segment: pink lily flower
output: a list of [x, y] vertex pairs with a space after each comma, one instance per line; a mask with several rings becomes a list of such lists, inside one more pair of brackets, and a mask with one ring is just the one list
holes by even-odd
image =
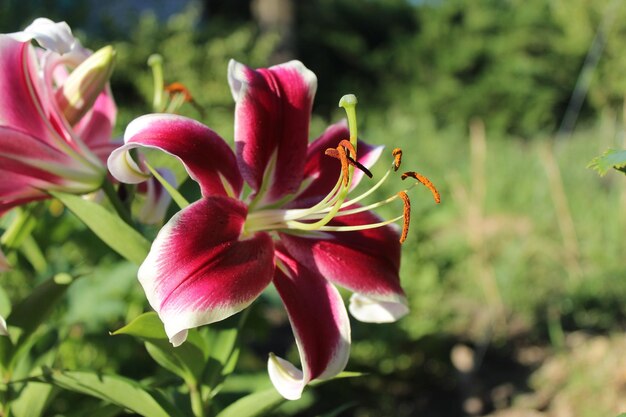
[[[105, 160], [116, 145], [110, 140], [116, 114], [116, 108], [108, 83], [114, 60], [114, 52], [111, 47], [105, 47], [93, 54], [82, 47], [65, 22], [57, 23], [40, 17], [23, 31], [10, 34], [0, 34], [0, 155], [0, 214], [18, 205], [48, 197], [47, 191], [61, 191], [82, 194], [92, 192], [100, 187], [106, 176]], [[33, 38], [41, 47], [30, 45]]]
[[[298, 399], [308, 382], [338, 375], [346, 366], [351, 341], [349, 319], [336, 284], [353, 292], [349, 311], [358, 319], [371, 322], [392, 322], [408, 313], [406, 298], [399, 281], [400, 245], [408, 228], [408, 198], [403, 191], [381, 202], [363, 206], [357, 203], [367, 197], [399, 167], [399, 151], [394, 152], [394, 162], [382, 180], [360, 196], [348, 200], [348, 195], [381, 154], [382, 148], [358, 142], [358, 163], [356, 159], [357, 140], [353, 114], [355, 103], [344, 99], [350, 122], [333, 124], [319, 138], [308, 144], [308, 133], [312, 104], [317, 85], [317, 77], [298, 60], [258, 71], [231, 60], [228, 77], [235, 103], [235, 153], [217, 133], [198, 122], [181, 116], [158, 114], [142, 116], [129, 124], [124, 135], [125, 145], [112, 152], [108, 162], [110, 173], [122, 182], [138, 183], [147, 177], [128, 152], [137, 147], [157, 148], [177, 157], [201, 188], [202, 198], [181, 210], [162, 228], [137, 274], [150, 303], [158, 313], [172, 344], [176, 347], [185, 341], [189, 329], [227, 318], [251, 304], [271, 282], [275, 286], [286, 308], [300, 354], [302, 371], [284, 359], [269, 354], [268, 371], [275, 388], [287, 399]], [[404, 201], [403, 214], [386, 222], [370, 210], [395, 200]], [[404, 220], [403, 233], [391, 223]], [[244, 196], [244, 183], [250, 192]], [[406, 173], [416, 179], [417, 173]]]

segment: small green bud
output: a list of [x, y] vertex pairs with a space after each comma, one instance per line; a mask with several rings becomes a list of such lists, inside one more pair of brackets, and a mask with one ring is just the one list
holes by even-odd
[[60, 108], [66, 118], [71, 125], [76, 124], [88, 111], [94, 104], [99, 94], [103, 91], [111, 76], [114, 66], [116, 53], [112, 46], [107, 46], [102, 48], [90, 56], [71, 72], [63, 84], [56, 93], [56, 98]]

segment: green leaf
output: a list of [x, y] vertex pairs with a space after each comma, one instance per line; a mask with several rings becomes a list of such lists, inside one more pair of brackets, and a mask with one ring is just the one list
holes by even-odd
[[[21, 340], [27, 337], [49, 316], [50, 312], [56, 303], [65, 293], [70, 285], [73, 281], [72, 277], [67, 274], [58, 274], [35, 288], [29, 295], [14, 306], [12, 311], [7, 320], [9, 326], [19, 327], [22, 331], [20, 338]], [[63, 280], [58, 278], [63, 276]]]
[[612, 168], [613, 168], [626, 173], [626, 150], [620, 150], [608, 149], [603, 155], [595, 157], [588, 165], [587, 167], [596, 170], [602, 177]]
[[156, 312], [148, 312], [142, 314], [123, 327], [111, 333], [113, 335], [117, 335], [124, 334], [129, 335], [143, 339], [160, 339], [167, 340], [168, 338], [164, 330], [163, 325]]
[[241, 315], [235, 325], [231, 327], [221, 328], [215, 326], [206, 328], [204, 335], [206, 340], [206, 344], [210, 347], [209, 356], [202, 380], [205, 385], [211, 388], [211, 396], [215, 396], [219, 391], [227, 376], [231, 374], [234, 370], [238, 360], [240, 351], [239, 342], [239, 335], [249, 313], [250, 309], [246, 309]]
[[11, 407], [12, 415], [16, 417], [38, 417], [42, 416], [49, 401], [58, 390], [53, 385], [37, 382], [29, 382], [23, 389], [17, 399], [11, 401]]
[[0, 316], [5, 317], [6, 317], [10, 314], [11, 308], [11, 303], [7, 293], [6, 292], [2, 286], [0, 286]]
[[127, 334], [138, 338], [144, 341], [149, 354], [159, 365], [181, 377], [187, 382], [197, 382], [201, 378], [206, 360], [205, 345], [195, 329], [189, 330], [187, 341], [179, 347], [173, 347], [170, 343], [157, 314], [150, 311], [139, 316], [126, 326], [112, 333], [114, 335]]
[[135, 381], [116, 375], [109, 375], [90, 372], [68, 371], [61, 371], [55, 370], [39, 378], [41, 382], [46, 382], [67, 390], [95, 397], [127, 409], [142, 416], [149, 417], [182, 417], [179, 411], [162, 396], [157, 392], [143, 387]]
[[[283, 397], [273, 387], [271, 388], [256, 392], [239, 399], [220, 412], [216, 417], [260, 417], [266, 415], [279, 406], [287, 400]], [[335, 379], [361, 376], [361, 373], [344, 372], [331, 379], [322, 381], [314, 381], [310, 386], [315, 386]]]
[[20, 250], [24, 256], [28, 261], [36, 272], [42, 273], [46, 270], [47, 266], [47, 262], [41, 250], [32, 235], [27, 235], [24, 239], [20, 248]]
[[51, 195], [58, 199], [71, 211], [104, 242], [112, 249], [128, 260], [137, 264], [141, 264], [147, 255], [150, 248], [150, 243], [138, 232], [126, 223], [120, 218], [103, 207], [97, 204], [74, 195], [56, 192], [51, 192]]

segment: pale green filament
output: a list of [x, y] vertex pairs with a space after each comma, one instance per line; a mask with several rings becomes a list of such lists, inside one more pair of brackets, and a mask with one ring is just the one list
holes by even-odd
[[158, 112], [162, 112], [165, 106], [164, 99], [164, 84], [162, 64], [163, 62], [161, 55], [157, 54], [152, 54], [149, 58], [147, 62], [150, 67], [151, 67], [153, 76], [154, 95], [153, 100], [153, 111]]
[[[326, 215], [318, 221], [313, 223], [304, 223], [294, 220], [285, 222], [287, 227], [302, 230], [317, 230], [329, 223], [341, 208], [349, 192], [354, 171], [354, 166], [348, 164], [348, 179], [347, 184], [340, 186], [338, 197]], [[350, 141], [356, 151], [357, 147], [356, 105], [357, 101], [356, 96], [350, 94], [344, 96], [340, 99], [339, 106], [345, 109], [348, 119], [348, 124], [350, 132]], [[356, 159], [356, 154], [351, 156]], [[338, 180], [342, 181], [343, 177]]]

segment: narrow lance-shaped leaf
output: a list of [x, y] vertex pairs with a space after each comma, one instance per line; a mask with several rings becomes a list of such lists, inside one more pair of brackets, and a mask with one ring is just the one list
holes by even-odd
[[187, 343], [175, 348], [170, 343], [164, 331], [162, 323], [155, 312], [141, 314], [130, 323], [111, 334], [116, 335], [124, 334], [134, 336], [145, 342], [148, 353], [158, 364], [184, 379], [188, 383], [196, 383], [201, 377], [206, 359], [205, 345], [195, 330], [190, 332]]
[[53, 371], [38, 379], [42, 382], [48, 382], [64, 389], [98, 398], [117, 405], [145, 417], [182, 417], [179, 411], [156, 392], [148, 390], [135, 381], [116, 375], [108, 375], [91, 372], [63, 371]]
[[97, 204], [77, 196], [63, 193], [53, 192], [52, 195], [59, 200], [71, 211], [90, 229], [112, 249], [125, 258], [130, 261], [137, 264], [141, 264], [147, 255], [151, 244], [138, 232], [126, 223], [120, 218], [110, 212], [103, 207]]
[[[287, 400], [274, 388], [270, 388], [262, 391], [255, 392], [236, 401], [220, 412], [216, 417], [261, 417], [267, 415]], [[309, 385], [313, 386], [318, 385], [335, 379], [361, 376], [361, 373], [348, 372], [344, 372], [331, 379], [322, 381], [315, 381]]]

